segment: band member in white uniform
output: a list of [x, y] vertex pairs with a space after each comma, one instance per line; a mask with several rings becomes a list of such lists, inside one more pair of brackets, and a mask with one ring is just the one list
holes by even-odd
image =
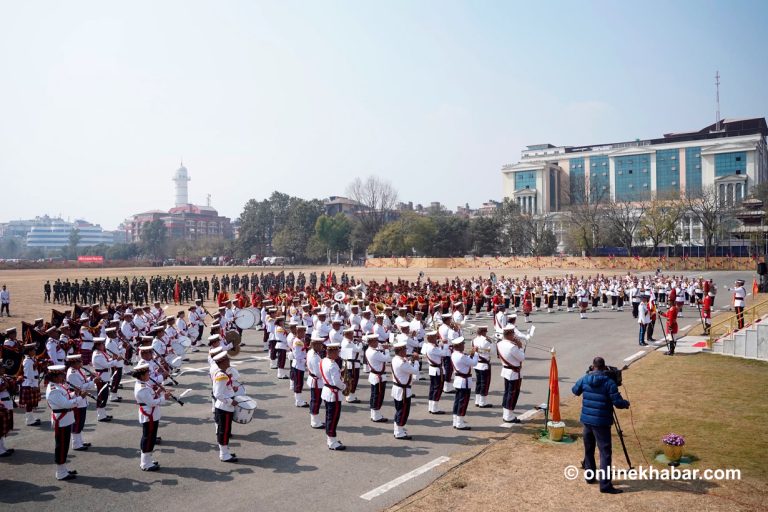
[[503, 410], [503, 421], [509, 423], [520, 423], [520, 420], [513, 414], [519, 397], [522, 382], [521, 371], [522, 364], [525, 359], [525, 354], [522, 347], [522, 341], [517, 337], [513, 326], [507, 326], [504, 331], [504, 337], [497, 345], [497, 354], [502, 364], [501, 376], [504, 380], [504, 392], [502, 404]]
[[386, 387], [386, 364], [391, 361], [389, 351], [380, 347], [379, 342], [379, 337], [376, 333], [366, 336], [369, 346], [366, 352], [366, 357], [370, 370], [368, 379], [370, 384], [370, 399], [369, 403], [371, 414], [371, 421], [379, 423], [388, 422], [387, 418], [383, 417], [380, 411], [383, 403]]
[[319, 369], [321, 378], [323, 382], [322, 397], [326, 405], [325, 429], [327, 438], [327, 444], [329, 449], [334, 451], [345, 450], [347, 447], [338, 440], [336, 431], [340, 417], [342, 401], [340, 395], [344, 388], [344, 384], [341, 375], [339, 367], [336, 360], [339, 356], [340, 344], [336, 343], [329, 343], [326, 347], [327, 355], [321, 362]]
[[311, 339], [311, 347], [307, 354], [306, 364], [307, 378], [307, 387], [309, 388], [310, 398], [309, 410], [310, 416], [310, 426], [316, 429], [323, 428], [323, 423], [318, 419], [322, 396], [323, 382], [320, 377], [320, 367], [321, 361], [320, 352], [324, 347], [322, 338], [314, 336]]
[[465, 342], [463, 336], [452, 340], [453, 350], [450, 360], [455, 373], [453, 383], [455, 389], [455, 393], [453, 411], [453, 428], [460, 430], [470, 430], [471, 428], [464, 421], [469, 401], [472, 384], [472, 368], [478, 363], [479, 357], [473, 346], [471, 356], [464, 354]]
[[236, 402], [234, 398], [237, 394], [241, 385], [238, 381], [239, 376], [237, 370], [230, 366], [230, 361], [227, 352], [223, 351], [213, 356], [213, 361], [218, 367], [213, 376], [213, 396], [215, 400], [215, 409], [214, 416], [216, 423], [216, 435], [219, 448], [219, 457], [221, 461], [233, 463], [238, 460], [235, 454], [230, 452], [228, 447]]
[[144, 361], [140, 361], [133, 369], [132, 375], [136, 380], [134, 391], [135, 400], [139, 408], [138, 413], [139, 421], [142, 427], [142, 435], [140, 443], [140, 468], [144, 471], [159, 471], [159, 463], [151, 458], [155, 447], [161, 414], [161, 405], [170, 397], [170, 393], [156, 389], [149, 377], [150, 366]]
[[56, 479], [61, 481], [74, 479], [77, 472], [69, 470], [66, 464], [70, 445], [72, 426], [75, 420], [73, 410], [77, 405], [78, 393], [73, 393], [65, 386], [65, 373], [67, 368], [63, 365], [52, 365], [48, 367], [49, 383], [46, 390], [46, 399], [51, 412], [51, 422], [53, 427], [55, 442], [54, 461], [56, 465]]
[[428, 361], [430, 381], [428, 411], [431, 414], [444, 414], [444, 411], [439, 409], [438, 404], [442, 396], [444, 381], [443, 358], [450, 357], [451, 353], [447, 346], [437, 341], [438, 334], [435, 330], [426, 332], [426, 340], [423, 345], [421, 352]]
[[[66, 381], [70, 388], [76, 391], [93, 394], [96, 392], [96, 385], [92, 378], [83, 369], [81, 354], [67, 355], [67, 363], [68, 367]], [[72, 426], [72, 442], [73, 450], [78, 451], [86, 451], [92, 444], [84, 442], [82, 438], [82, 433], [85, 423], [88, 404], [86, 396], [77, 396], [77, 405], [73, 410], [75, 420]]]
[[408, 433], [405, 428], [410, 413], [412, 392], [411, 385], [413, 378], [418, 375], [419, 371], [418, 364], [419, 356], [418, 352], [413, 352], [409, 358], [407, 352], [408, 345], [406, 341], [399, 341], [394, 346], [395, 357], [392, 360], [391, 364], [392, 368], [393, 384], [391, 394], [395, 404], [394, 433], [394, 438], [402, 440], [409, 440], [412, 438]]
[[491, 374], [490, 361], [492, 346], [486, 335], [488, 329], [484, 326], [477, 327], [477, 335], [473, 341], [472, 344], [478, 356], [478, 362], [474, 367], [476, 379], [475, 394], [475, 406], [481, 408], [491, 408], [492, 404], [487, 403], [487, 398], [489, 391], [491, 380]]

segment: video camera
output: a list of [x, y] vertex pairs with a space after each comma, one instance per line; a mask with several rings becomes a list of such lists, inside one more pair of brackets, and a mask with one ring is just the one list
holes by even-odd
[[[622, 374], [623, 370], [613, 366], [606, 366], [604, 371], [603, 369], [603, 373], [608, 377], [615, 382], [617, 386], [622, 386]], [[589, 373], [595, 371], [594, 366], [590, 365], [586, 373]]]

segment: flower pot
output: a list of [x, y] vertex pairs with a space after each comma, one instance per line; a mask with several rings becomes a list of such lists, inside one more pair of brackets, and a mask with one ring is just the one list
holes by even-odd
[[547, 426], [548, 433], [550, 441], [558, 442], [562, 441], [565, 431], [565, 422], [558, 422], [548, 421]]
[[677, 462], [681, 459], [683, 452], [683, 446], [677, 446], [665, 444], [664, 443], [663, 448], [665, 457], [671, 462]]

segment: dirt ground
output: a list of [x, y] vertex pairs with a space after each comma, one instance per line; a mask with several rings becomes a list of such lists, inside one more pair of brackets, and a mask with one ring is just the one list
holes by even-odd
[[[51, 305], [43, 302], [43, 286], [47, 279], [52, 283], [57, 279], [81, 280], [86, 277], [90, 279], [98, 276], [111, 278], [127, 276], [130, 280], [133, 276], [174, 275], [193, 278], [206, 276], [210, 279], [212, 275], [255, 273], [282, 270], [274, 267], [161, 267], [151, 268], [145, 267], [110, 269], [106, 268], [5, 270], [0, 271], [0, 285], [5, 284], [12, 295], [10, 309], [13, 318], [0, 317], [0, 332], [12, 326], [19, 327], [22, 320], [28, 321], [40, 317], [50, 319], [51, 307], [62, 311], [69, 308], [63, 305]], [[392, 280], [402, 279], [415, 280], [421, 270], [400, 268], [390, 269], [355, 267], [330, 267], [339, 276], [343, 271], [356, 278], [383, 280], [385, 278]], [[431, 269], [425, 271], [425, 276], [434, 279], [452, 278], [458, 276], [464, 278], [483, 275], [487, 277], [490, 272], [495, 272], [498, 277], [507, 276], [525, 276], [525, 272], [506, 269], [491, 269], [482, 271], [477, 269]], [[286, 267], [285, 271], [303, 272], [308, 276], [309, 272], [328, 273], [329, 267]], [[560, 276], [570, 274], [571, 270], [533, 270], [537, 275]], [[612, 270], [612, 274], [623, 274], [623, 271]], [[595, 273], [584, 272], [576, 275], [590, 275]], [[169, 311], [181, 309], [170, 306]]]
[[[572, 395], [569, 388], [561, 387], [562, 413], [569, 434], [576, 436], [576, 443], [556, 444], [538, 441], [538, 432], [543, 426], [543, 416], [538, 416], [499, 442], [491, 444], [441, 476], [434, 483], [391, 508], [389, 512], [406, 511], [449, 510], [456, 503], [468, 504], [470, 510], [496, 511], [517, 510], [586, 511], [596, 510], [617, 511], [691, 510], [710, 511], [765, 510], [768, 493], [768, 468], [759, 454], [768, 449], [765, 421], [768, 410], [761, 392], [768, 383], [768, 364], [706, 353], [668, 358], [655, 351], [625, 372], [622, 393], [632, 404], [631, 409], [618, 412], [633, 467], [652, 465], [662, 470], [666, 465], [653, 461], [661, 451], [660, 437], [670, 432], [682, 434], [686, 439], [684, 454], [693, 458], [693, 463], [680, 468], [716, 469], [737, 468], [743, 473], [740, 481], [629, 481], [613, 482], [625, 492], [619, 496], [601, 495], [596, 485], [586, 485], [580, 477], [573, 481], [565, 480], [564, 471], [569, 464], [579, 467], [583, 454], [579, 417], [582, 401]], [[627, 465], [614, 429], [613, 442], [613, 465], [624, 469]], [[675, 386], [669, 386], [670, 376], [675, 376]]]

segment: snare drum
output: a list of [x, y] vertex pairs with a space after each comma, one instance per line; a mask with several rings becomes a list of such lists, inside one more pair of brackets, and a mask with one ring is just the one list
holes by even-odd
[[182, 357], [180, 356], [168, 356], [167, 358], [166, 356], [166, 361], [172, 368], [177, 369], [181, 367], [182, 365]]
[[177, 337], [177, 341], [179, 344], [185, 348], [189, 348], [190, 347], [192, 342], [190, 338], [186, 336], [181, 335]]
[[256, 318], [253, 312], [249, 309], [243, 309], [238, 312], [238, 315], [235, 319], [235, 325], [242, 330], [250, 329], [254, 326], [256, 322]]
[[185, 354], [186, 350], [185, 346], [181, 344], [179, 340], [175, 340], [171, 342], [171, 349], [172, 347], [174, 353], [179, 356], [183, 356]]
[[256, 401], [247, 396], [236, 396], [234, 399], [237, 403], [234, 410], [233, 421], [237, 423], [244, 424], [249, 423], [252, 419], [257, 405]]

